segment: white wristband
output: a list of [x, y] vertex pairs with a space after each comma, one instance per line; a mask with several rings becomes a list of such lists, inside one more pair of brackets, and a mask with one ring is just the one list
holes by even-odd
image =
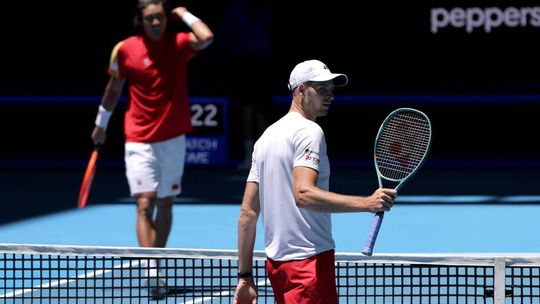
[[186, 25], [187, 25], [191, 28], [194, 22], [199, 21], [200, 19], [189, 12], [186, 12], [182, 15], [182, 19]]
[[101, 128], [106, 129], [108, 125], [109, 120], [112, 114], [112, 111], [107, 111], [101, 104], [98, 109], [98, 111], [95, 122], [96, 126], [100, 127]]

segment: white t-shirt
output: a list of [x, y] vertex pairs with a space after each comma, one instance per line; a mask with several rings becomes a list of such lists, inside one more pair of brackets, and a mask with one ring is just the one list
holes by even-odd
[[255, 144], [254, 148], [252, 166], [247, 181], [259, 182], [259, 193], [263, 223], [265, 230], [265, 250], [268, 257], [274, 260], [281, 261], [304, 259], [336, 247], [331, 232], [331, 213], [321, 212], [300, 208], [296, 204], [293, 193], [293, 178], [292, 173], [293, 167], [303, 166], [315, 169], [320, 173], [317, 182], [318, 187], [325, 190], [329, 189], [330, 168], [324, 134], [319, 125], [295, 112], [290, 112], [268, 128]]

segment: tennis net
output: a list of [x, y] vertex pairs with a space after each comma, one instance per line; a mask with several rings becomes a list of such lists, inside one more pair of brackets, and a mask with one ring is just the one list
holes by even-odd
[[[18, 244], [0, 244], [0, 303], [206, 303], [232, 303], [237, 280], [237, 253], [231, 250], [74, 246]], [[336, 269], [339, 303], [540, 303], [540, 255], [464, 254], [379, 254], [369, 257], [354, 253], [336, 253]], [[254, 256], [254, 279], [258, 287], [260, 303], [275, 303], [264, 265], [265, 257], [263, 252], [257, 251]], [[150, 283], [155, 275], [164, 285]], [[157, 286], [158, 294], [152, 293], [151, 288]]]

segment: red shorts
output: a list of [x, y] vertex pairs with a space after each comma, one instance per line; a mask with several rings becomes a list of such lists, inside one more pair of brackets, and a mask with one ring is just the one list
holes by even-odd
[[275, 300], [279, 304], [337, 304], [338, 300], [336, 287], [334, 250], [329, 250], [303, 260], [281, 261], [274, 261], [267, 258], [266, 267], [275, 296]]

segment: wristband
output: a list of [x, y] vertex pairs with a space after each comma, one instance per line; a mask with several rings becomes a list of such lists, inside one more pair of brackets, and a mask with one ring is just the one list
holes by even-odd
[[185, 24], [189, 26], [191, 28], [194, 22], [199, 21], [200, 19], [189, 12], [185, 12], [181, 17]]
[[238, 272], [238, 278], [252, 278], [252, 272], [250, 271], [248, 272]]
[[112, 111], [107, 111], [101, 104], [98, 109], [98, 111], [95, 122], [96, 126], [100, 127], [101, 128], [106, 129], [108, 125], [109, 120], [112, 114]]

